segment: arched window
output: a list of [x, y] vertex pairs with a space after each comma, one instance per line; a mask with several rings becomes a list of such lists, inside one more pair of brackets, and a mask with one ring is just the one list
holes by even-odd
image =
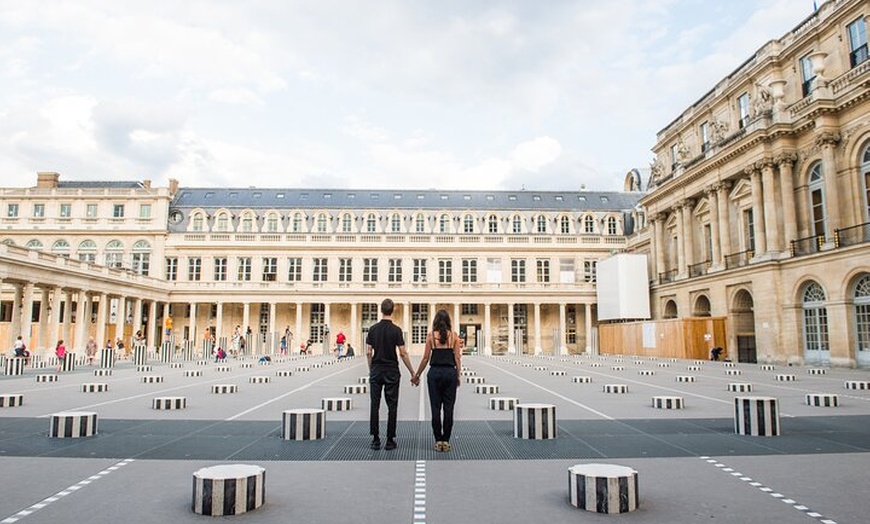
[[390, 221], [391, 227], [391, 233], [401, 233], [401, 227], [402, 219], [400, 214], [394, 213], [391, 217]]
[[197, 212], [193, 214], [192, 221], [192, 231], [197, 232], [202, 232], [204, 229], [204, 216], [202, 212]]
[[536, 233], [543, 234], [547, 232], [547, 218], [543, 215], [538, 215], [536, 219]]
[[240, 228], [243, 233], [250, 233], [254, 231], [254, 217], [253, 213], [249, 212], [245, 212], [242, 216], [241, 223], [241, 228]]
[[221, 212], [216, 219], [216, 223], [215, 227], [217, 232], [227, 232], [229, 229], [229, 216], [227, 212]]
[[28, 241], [25, 246], [28, 249], [39, 251], [43, 251], [43, 246], [42, 242], [36, 239], [35, 239]]
[[696, 298], [693, 316], [700, 317], [711, 317], [711, 305], [709, 300], [706, 295], [701, 295]]
[[512, 233], [517, 234], [522, 233], [522, 218], [518, 215], [512, 216]]
[[77, 256], [80, 261], [91, 263], [96, 263], [96, 254], [97, 248], [96, 243], [92, 240], [83, 240], [79, 245], [77, 251]]
[[813, 235], [820, 236], [824, 236], [826, 227], [825, 206], [824, 182], [821, 162], [817, 162], [811, 167], [808, 182], [810, 204], [810, 218]]
[[268, 214], [266, 222], [266, 229], [268, 233], [278, 233], [280, 229], [280, 216], [276, 213], [272, 212]]
[[422, 214], [417, 214], [415, 221], [415, 233], [425, 233], [425, 216]]
[[303, 216], [300, 212], [296, 212], [293, 216], [292, 223], [292, 233], [302, 233]]
[[123, 244], [118, 240], [112, 240], [106, 245], [105, 252], [105, 265], [114, 268], [119, 268], [123, 267]]
[[570, 218], [567, 216], [562, 216], [560, 219], [560, 233], [563, 234], [570, 234]]
[[341, 228], [343, 233], [351, 233], [353, 230], [353, 216], [349, 213], [345, 213], [342, 217], [342, 224]]
[[498, 218], [495, 214], [488, 216], [488, 233], [492, 234], [496, 234], [499, 232], [498, 225]]
[[466, 214], [463, 218], [463, 233], [470, 234], [474, 233], [474, 217], [470, 214]]
[[676, 303], [674, 300], [668, 300], [666, 304], [664, 309], [663, 318], [668, 319], [678, 318], [678, 311]]
[[[802, 304], [804, 323], [804, 337], [805, 359], [809, 362], [821, 363], [829, 359], [829, 333], [827, 312], [825, 304], [826, 295], [822, 287], [817, 282], [810, 282], [804, 289]], [[827, 357], [822, 353], [828, 353]]]
[[450, 217], [446, 214], [442, 214], [439, 218], [439, 233], [449, 233], [449, 227]]
[[854, 323], [856, 327], [856, 358], [859, 363], [868, 363], [870, 360], [870, 274], [866, 274], [856, 283], [853, 294], [854, 314]]
[[316, 231], [319, 233], [327, 233], [327, 216], [323, 213], [318, 213], [316, 221]]
[[861, 167], [861, 174], [863, 182], [864, 206], [865, 213], [864, 220], [866, 222], [870, 221], [870, 143], [865, 148], [862, 156]]
[[61, 239], [56, 241], [52, 246], [51, 250], [52, 254], [69, 258], [70, 254], [70, 247], [69, 243], [65, 240]]
[[151, 245], [145, 240], [139, 240], [132, 246], [132, 267], [133, 271], [141, 275], [148, 275], [150, 270]]
[[371, 233], [377, 233], [377, 216], [373, 213], [369, 213], [366, 218], [366, 232]]
[[16, 245], [13, 239], [9, 238], [5, 238], [7, 239], [3, 239], [0, 243], [11, 246], [15, 246]]
[[584, 233], [589, 234], [594, 234], [594, 218], [590, 215], [585, 216], [583, 221], [584, 229]]
[[613, 236], [617, 234], [617, 220], [614, 216], [609, 216], [606, 221], [607, 235]]

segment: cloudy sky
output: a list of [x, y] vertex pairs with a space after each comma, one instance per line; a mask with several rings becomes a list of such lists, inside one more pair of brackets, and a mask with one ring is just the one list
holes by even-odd
[[64, 180], [149, 179], [162, 186], [172, 176], [186, 186], [212, 186], [491, 189], [621, 189], [623, 176], [632, 167], [648, 167], [657, 132], [770, 39], [778, 38], [812, 13], [812, 0], [369, 0], [272, 0], [226, 1], [41, 0], [0, 2], [0, 186], [33, 186], [36, 171], [58, 171]]

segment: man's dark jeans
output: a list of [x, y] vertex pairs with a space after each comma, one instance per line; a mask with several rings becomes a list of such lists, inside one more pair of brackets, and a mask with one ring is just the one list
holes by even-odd
[[372, 367], [370, 374], [370, 396], [371, 400], [370, 417], [370, 434], [374, 437], [379, 437], [379, 411], [382, 392], [388, 408], [387, 439], [394, 439], [396, 435], [398, 401], [399, 397], [399, 388], [401, 376], [398, 367]]

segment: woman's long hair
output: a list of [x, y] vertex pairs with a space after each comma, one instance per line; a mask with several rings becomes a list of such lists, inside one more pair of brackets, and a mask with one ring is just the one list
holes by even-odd
[[439, 333], [438, 334], [439, 343], [443, 344], [447, 343], [448, 332], [451, 330], [451, 321], [449, 315], [445, 309], [439, 309], [436, 313], [433, 322], [433, 332]]

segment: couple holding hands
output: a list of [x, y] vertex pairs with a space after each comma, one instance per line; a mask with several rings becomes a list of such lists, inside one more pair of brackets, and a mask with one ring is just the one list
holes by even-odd
[[382, 320], [370, 328], [366, 338], [366, 353], [370, 371], [370, 393], [371, 397], [370, 432], [373, 438], [371, 448], [380, 450], [379, 425], [379, 409], [382, 392], [388, 408], [387, 441], [385, 449], [395, 449], [396, 424], [400, 375], [396, 350], [412, 376], [411, 383], [415, 386], [419, 385], [422, 372], [429, 366], [427, 380], [432, 418], [432, 426], [436, 451], [451, 451], [449, 442], [453, 425], [453, 414], [457, 389], [460, 384], [461, 356], [461, 340], [458, 334], [452, 330], [449, 314], [443, 309], [437, 311], [431, 330], [426, 339], [424, 354], [417, 370], [413, 369], [406, 350], [402, 330], [392, 322], [393, 300], [385, 299], [381, 305]]

